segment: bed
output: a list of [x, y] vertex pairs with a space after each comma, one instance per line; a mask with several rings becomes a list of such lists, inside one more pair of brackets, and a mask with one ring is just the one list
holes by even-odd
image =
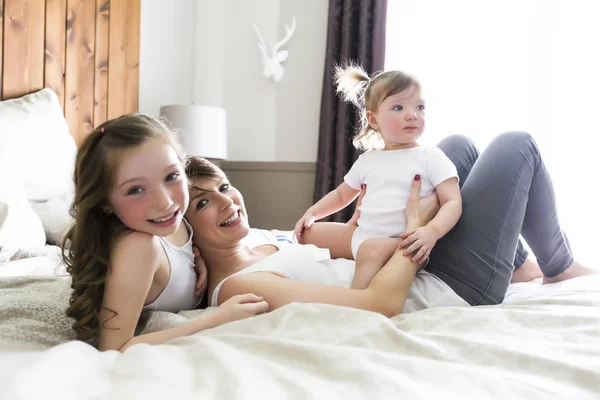
[[[152, 397], [241, 399], [252, 398], [395, 398], [403, 396], [416, 399], [451, 398], [597, 399], [600, 395], [600, 276], [579, 278], [553, 285], [541, 285], [538, 281], [511, 285], [505, 305], [470, 308], [457, 307], [433, 308], [389, 319], [375, 313], [334, 306], [314, 304], [292, 304], [270, 313], [225, 325], [158, 346], [136, 345], [121, 354], [114, 351], [102, 353], [88, 345], [74, 341], [64, 310], [69, 294], [69, 284], [57, 254], [9, 262], [0, 268], [0, 398], [135, 398]], [[146, 332], [174, 326], [209, 310], [183, 311], [177, 314], [153, 312]]]
[[[40, 1], [46, 6], [42, 13], [35, 2], [0, 0], [0, 14], [6, 21], [21, 18], [28, 36], [24, 39], [0, 22], [0, 55], [4, 55], [2, 98], [19, 98], [12, 103], [0, 102], [0, 399], [166, 398], [267, 399], [333, 398], [450, 398], [600, 399], [600, 275], [544, 286], [537, 281], [512, 285], [503, 305], [473, 308], [453, 307], [432, 308], [389, 319], [377, 314], [341, 307], [316, 304], [291, 304], [273, 312], [211, 329], [158, 346], [136, 345], [123, 352], [101, 352], [74, 339], [71, 323], [64, 313], [70, 293], [70, 281], [60, 261], [57, 244], [70, 219], [68, 208], [72, 194], [72, 165], [76, 147], [89, 127], [109, 117], [137, 109], [136, 52], [135, 13], [139, 13], [139, 1], [117, 2], [92, 2]], [[171, 327], [212, 309], [172, 313], [153, 312], [146, 330], [150, 332]], [[114, 81], [107, 82], [107, 56], [114, 55], [112, 65]], [[94, 50], [94, 63], [79, 55]], [[95, 36], [95, 46], [85, 46]], [[69, 24], [59, 23], [70, 15]]]

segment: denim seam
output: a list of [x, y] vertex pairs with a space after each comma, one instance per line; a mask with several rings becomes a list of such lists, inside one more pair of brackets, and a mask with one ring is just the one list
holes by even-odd
[[[559, 272], [550, 276], [543, 273], [545, 277], [546, 276], [550, 278], [554, 277], [563, 272], [570, 266], [574, 263], [574, 258], [572, 252], [569, 248], [569, 247], [565, 245], [570, 257], [569, 256], [569, 261], [567, 265], [559, 270]], [[534, 174], [538, 172], [538, 169], [542, 166], [541, 159], [537, 146], [535, 146], [536, 150], [536, 157], [537, 165], [534, 165]], [[565, 235], [564, 234], [561, 229], [561, 234]]]
[[518, 261], [518, 267], [516, 262], [513, 262], [514, 270], [516, 270], [520, 268], [525, 262], [528, 256], [528, 255], [527, 251], [523, 249], [525, 254], [521, 253], [517, 247], [516, 254], [516, 256], [514, 261]]
[[458, 173], [459, 176], [461, 176], [463, 172], [467, 169], [467, 165], [464, 165]]
[[558, 272], [554, 273], [550, 276], [543, 272], [544, 276], [549, 277], [547, 278], [552, 278], [558, 275], [563, 272], [571, 266], [574, 262], [575, 261], [572, 253], [566, 245], [565, 247], [569, 254], [569, 259], [568, 263], [564, 266], [558, 269]]
[[[459, 178], [463, 173], [465, 171], [466, 171], [469, 166], [472, 168], [477, 160], [476, 158], [469, 154], [469, 158], [470, 158], [468, 163], [464, 163], [458, 173]], [[461, 183], [464, 184], [464, 182]]]

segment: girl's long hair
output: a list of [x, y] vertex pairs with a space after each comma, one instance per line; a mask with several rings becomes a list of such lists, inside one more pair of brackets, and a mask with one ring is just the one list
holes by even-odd
[[[156, 119], [142, 114], [130, 114], [105, 122], [92, 131], [84, 140], [77, 152], [74, 176], [75, 190], [74, 199], [70, 211], [75, 221], [63, 239], [62, 248], [62, 258], [72, 279], [72, 292], [66, 314], [74, 319], [73, 328], [78, 339], [97, 346], [100, 324], [99, 319], [103, 301], [106, 278], [110, 268], [111, 250], [115, 238], [130, 231], [115, 214], [107, 214], [108, 197], [114, 183], [114, 175], [120, 154], [125, 150], [134, 148], [153, 138], [163, 138], [172, 144], [182, 159], [183, 154], [172, 132]], [[117, 313], [113, 310], [109, 310], [115, 317]]]

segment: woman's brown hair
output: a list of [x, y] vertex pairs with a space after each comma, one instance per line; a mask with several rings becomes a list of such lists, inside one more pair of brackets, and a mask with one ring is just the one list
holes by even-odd
[[421, 86], [414, 76], [401, 71], [395, 70], [379, 73], [373, 79], [358, 65], [350, 63], [344, 66], [335, 67], [335, 81], [337, 88], [337, 93], [341, 93], [345, 101], [352, 102], [359, 109], [361, 126], [358, 132], [353, 138], [353, 144], [356, 148], [364, 150], [381, 146], [381, 138], [378, 132], [369, 125], [366, 114], [368, 110], [376, 112], [379, 106], [386, 98], [397, 94], [409, 88], [414, 87], [421, 91]]
[[183, 153], [176, 140], [174, 133], [158, 120], [143, 114], [129, 114], [106, 122], [100, 125], [86, 137], [77, 152], [74, 175], [75, 191], [71, 212], [74, 220], [63, 241], [63, 260], [72, 279], [72, 292], [66, 314], [74, 320], [73, 327], [78, 339], [96, 346], [100, 327], [99, 318], [103, 300], [106, 277], [110, 267], [110, 253], [115, 237], [131, 232], [115, 215], [107, 213], [108, 197], [114, 183], [114, 174], [120, 154], [125, 150], [137, 147], [150, 139], [163, 139], [171, 143], [179, 155], [183, 164]]
[[[216, 165], [204, 158], [195, 156], [190, 156], [186, 158], [185, 169], [185, 173], [188, 180], [189, 190], [202, 189], [195, 186], [195, 182], [199, 179], [203, 178], [207, 178], [211, 179], [216, 178], [220, 178], [225, 176], [224, 172]], [[199, 308], [203, 309], [208, 307], [208, 299], [206, 293], [198, 307]]]
[[188, 180], [190, 191], [194, 186], [194, 181], [200, 178], [217, 178], [225, 176], [224, 172], [216, 165], [204, 158], [195, 156], [190, 156], [186, 158], [185, 168], [185, 172]]

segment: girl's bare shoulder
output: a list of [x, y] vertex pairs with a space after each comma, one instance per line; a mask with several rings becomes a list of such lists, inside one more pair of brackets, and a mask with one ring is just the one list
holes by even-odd
[[161, 252], [163, 252], [159, 239], [153, 235], [137, 231], [131, 231], [123, 234], [115, 239], [111, 251], [111, 267], [114, 271], [125, 268], [139, 272], [154, 273], [159, 265]]

